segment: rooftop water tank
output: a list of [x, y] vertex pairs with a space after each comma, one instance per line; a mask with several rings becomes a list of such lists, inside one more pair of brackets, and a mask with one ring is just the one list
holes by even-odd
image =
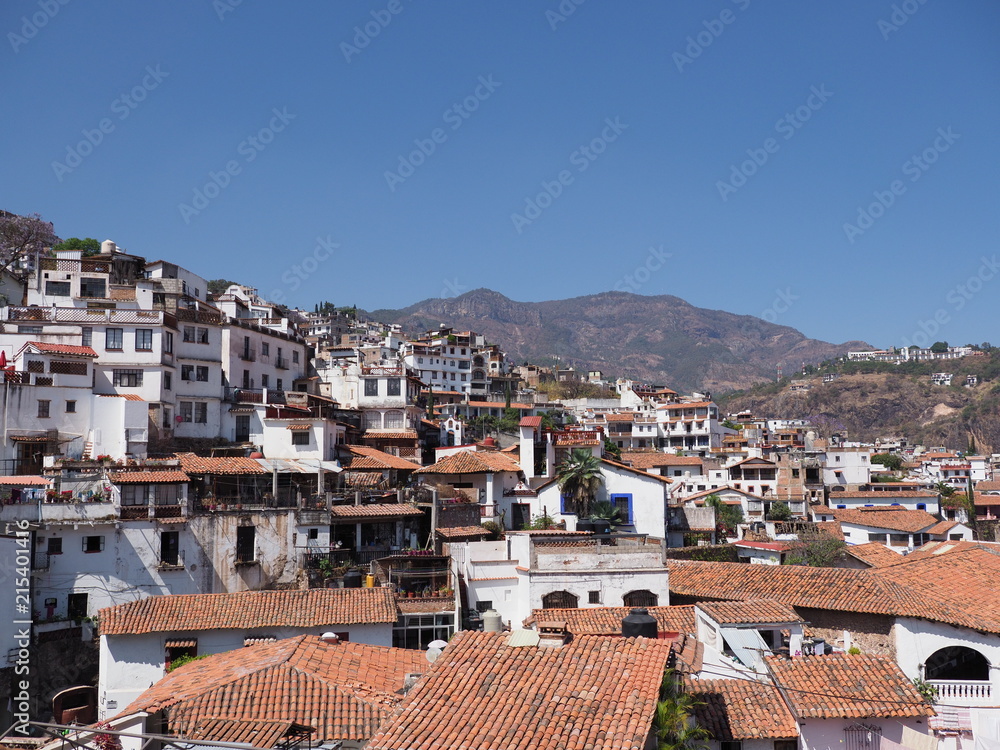
[[483, 630], [486, 632], [502, 632], [503, 628], [502, 624], [502, 620], [498, 612], [493, 609], [489, 609], [483, 615]]
[[362, 588], [362, 575], [360, 571], [354, 570], [349, 570], [343, 577], [343, 584], [344, 588]]
[[622, 621], [622, 637], [638, 637], [657, 638], [658, 634], [658, 627], [656, 619], [649, 614], [647, 608], [633, 608], [630, 613]]

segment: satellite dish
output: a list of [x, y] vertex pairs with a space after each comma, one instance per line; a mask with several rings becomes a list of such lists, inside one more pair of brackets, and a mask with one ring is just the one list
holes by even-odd
[[439, 639], [436, 639], [428, 644], [428, 649], [425, 655], [425, 657], [429, 663], [433, 664], [442, 653], [443, 648], [447, 646], [447, 642]]

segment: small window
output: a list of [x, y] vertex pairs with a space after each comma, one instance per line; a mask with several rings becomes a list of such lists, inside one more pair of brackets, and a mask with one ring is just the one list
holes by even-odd
[[179, 404], [179, 421], [188, 423], [193, 422], [193, 402], [187, 401], [181, 401]]
[[209, 382], [209, 370], [208, 366], [196, 366], [196, 380], [200, 382]]
[[261, 354], [264, 356], [269, 356], [269, 342], [261, 342]]
[[81, 330], [81, 345], [86, 346], [92, 346], [93, 336], [93, 328], [84, 326]]
[[40, 418], [48, 418], [50, 415], [50, 400], [38, 400], [38, 407], [37, 416]]
[[84, 618], [88, 616], [88, 593], [72, 593], [68, 595], [68, 605], [67, 614], [68, 618], [74, 620]]
[[401, 393], [401, 383], [400, 379], [391, 378], [387, 380], [387, 395], [392, 396], [399, 396]]
[[17, 325], [17, 333], [36, 335], [41, 335], [43, 332], [43, 327], [41, 326]]
[[742, 750], [742, 741], [721, 741], [720, 744], [720, 750]]
[[166, 531], [161, 532], [160, 563], [166, 565], [171, 565], [175, 566], [179, 564], [179, 532], [175, 531]]
[[105, 348], [108, 350], [122, 350], [123, 346], [123, 328], [107, 328], [105, 332]]
[[182, 657], [197, 657], [197, 639], [179, 639], [177, 640], [167, 640], [165, 648], [165, 670], [170, 671], [173, 662]]
[[196, 338], [196, 332], [195, 327], [191, 326], [183, 326], [183, 342], [194, 342]]
[[370, 378], [365, 381], [365, 396], [367, 397], [378, 396], [378, 380], [374, 378]]
[[194, 380], [194, 365], [181, 365], [181, 379], [184, 381], [190, 381]]
[[81, 277], [80, 282], [80, 297], [98, 298], [102, 298], [106, 297], [106, 281], [102, 278], [95, 278]]
[[76, 400], [67, 400], [65, 403], [65, 409], [66, 413], [76, 413]]
[[119, 370], [113, 370], [113, 385], [120, 387], [141, 387], [143, 379], [143, 371], [139, 369]]
[[601, 604], [600, 591], [588, 591], [588, 604]]
[[46, 281], [46, 295], [55, 296], [70, 296], [71, 292], [70, 286], [70, 282], [66, 281]]
[[62, 554], [63, 550], [62, 545], [63, 538], [59, 537], [50, 537], [47, 541], [47, 548], [46, 550], [47, 554], [52, 555]]
[[153, 347], [153, 333], [152, 329], [136, 329], [135, 336], [135, 349], [138, 351], [151, 351]]
[[493, 604], [492, 600], [481, 600], [476, 603], [476, 611], [483, 613], [493, 608]]
[[300, 363], [299, 362], [299, 358], [300, 354], [298, 350], [293, 350], [292, 355], [292, 362], [296, 364]]
[[207, 402], [195, 402], [194, 421], [200, 424], [207, 424]]
[[255, 561], [255, 526], [244, 526], [237, 528], [236, 543], [236, 563], [251, 563]]
[[280, 390], [279, 391], [283, 390], [283, 381], [281, 378], [277, 378], [276, 381], [276, 390]]
[[173, 348], [174, 334], [169, 331], [163, 332], [163, 349], [164, 353], [173, 353]]
[[917, 503], [916, 508], [919, 510], [926, 510], [926, 503]]
[[197, 343], [204, 344], [209, 344], [209, 328], [197, 328]]
[[311, 430], [296, 430], [292, 432], [292, 438], [291, 442], [293, 446], [306, 446], [310, 445], [310, 438]]
[[319, 529], [317, 528], [309, 528], [308, 531], [308, 539], [313, 540], [318, 539]]
[[105, 537], [101, 535], [99, 536], [87, 536], [83, 537], [83, 552], [88, 553], [94, 553], [103, 551], [105, 546]]
[[172, 390], [172, 374], [169, 372], [163, 372], [163, 386], [165, 390]]
[[261, 385], [263, 389], [269, 389], [269, 374], [265, 373], [261, 375]]

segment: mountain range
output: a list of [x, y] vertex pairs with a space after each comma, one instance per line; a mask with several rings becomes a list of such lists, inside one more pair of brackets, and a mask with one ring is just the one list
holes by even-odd
[[428, 299], [398, 310], [382, 309], [366, 313], [373, 320], [399, 324], [409, 333], [433, 330], [443, 326], [482, 333], [490, 343], [498, 344], [515, 363], [559, 364], [582, 371], [601, 370], [606, 378], [620, 376], [668, 386], [680, 392], [699, 391], [719, 392], [745, 388], [775, 378], [777, 367], [783, 366], [786, 372], [838, 356], [850, 350], [874, 348], [861, 340], [836, 344], [808, 338], [799, 331], [752, 316], [696, 307], [675, 295], [642, 296], [625, 292], [609, 292], [561, 300], [538, 302], [518, 302], [490, 289], [477, 289], [455, 297]]

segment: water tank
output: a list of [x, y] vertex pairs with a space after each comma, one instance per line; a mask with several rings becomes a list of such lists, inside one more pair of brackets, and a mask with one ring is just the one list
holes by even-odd
[[343, 588], [362, 588], [362, 575], [360, 571], [354, 570], [349, 570], [343, 577]]
[[502, 624], [502, 620], [498, 612], [494, 609], [490, 609], [483, 613], [483, 631], [488, 632], [502, 632], [503, 628]]
[[371, 588], [375, 587], [375, 576], [371, 574], [367, 574], [364, 578], [364, 586], [367, 588]]
[[627, 616], [622, 621], [622, 637], [638, 637], [657, 638], [658, 634], [658, 627], [656, 619], [649, 614], [647, 608], [633, 608]]
[[589, 532], [593, 533], [595, 530], [595, 522], [590, 519], [579, 519], [576, 524], [576, 531], [581, 532]]
[[605, 519], [592, 519], [593, 529], [596, 535], [609, 535], [611, 532], [611, 525], [609, 521]]
[[114, 254], [117, 248], [116, 243], [108, 239], [101, 242], [101, 254]]

